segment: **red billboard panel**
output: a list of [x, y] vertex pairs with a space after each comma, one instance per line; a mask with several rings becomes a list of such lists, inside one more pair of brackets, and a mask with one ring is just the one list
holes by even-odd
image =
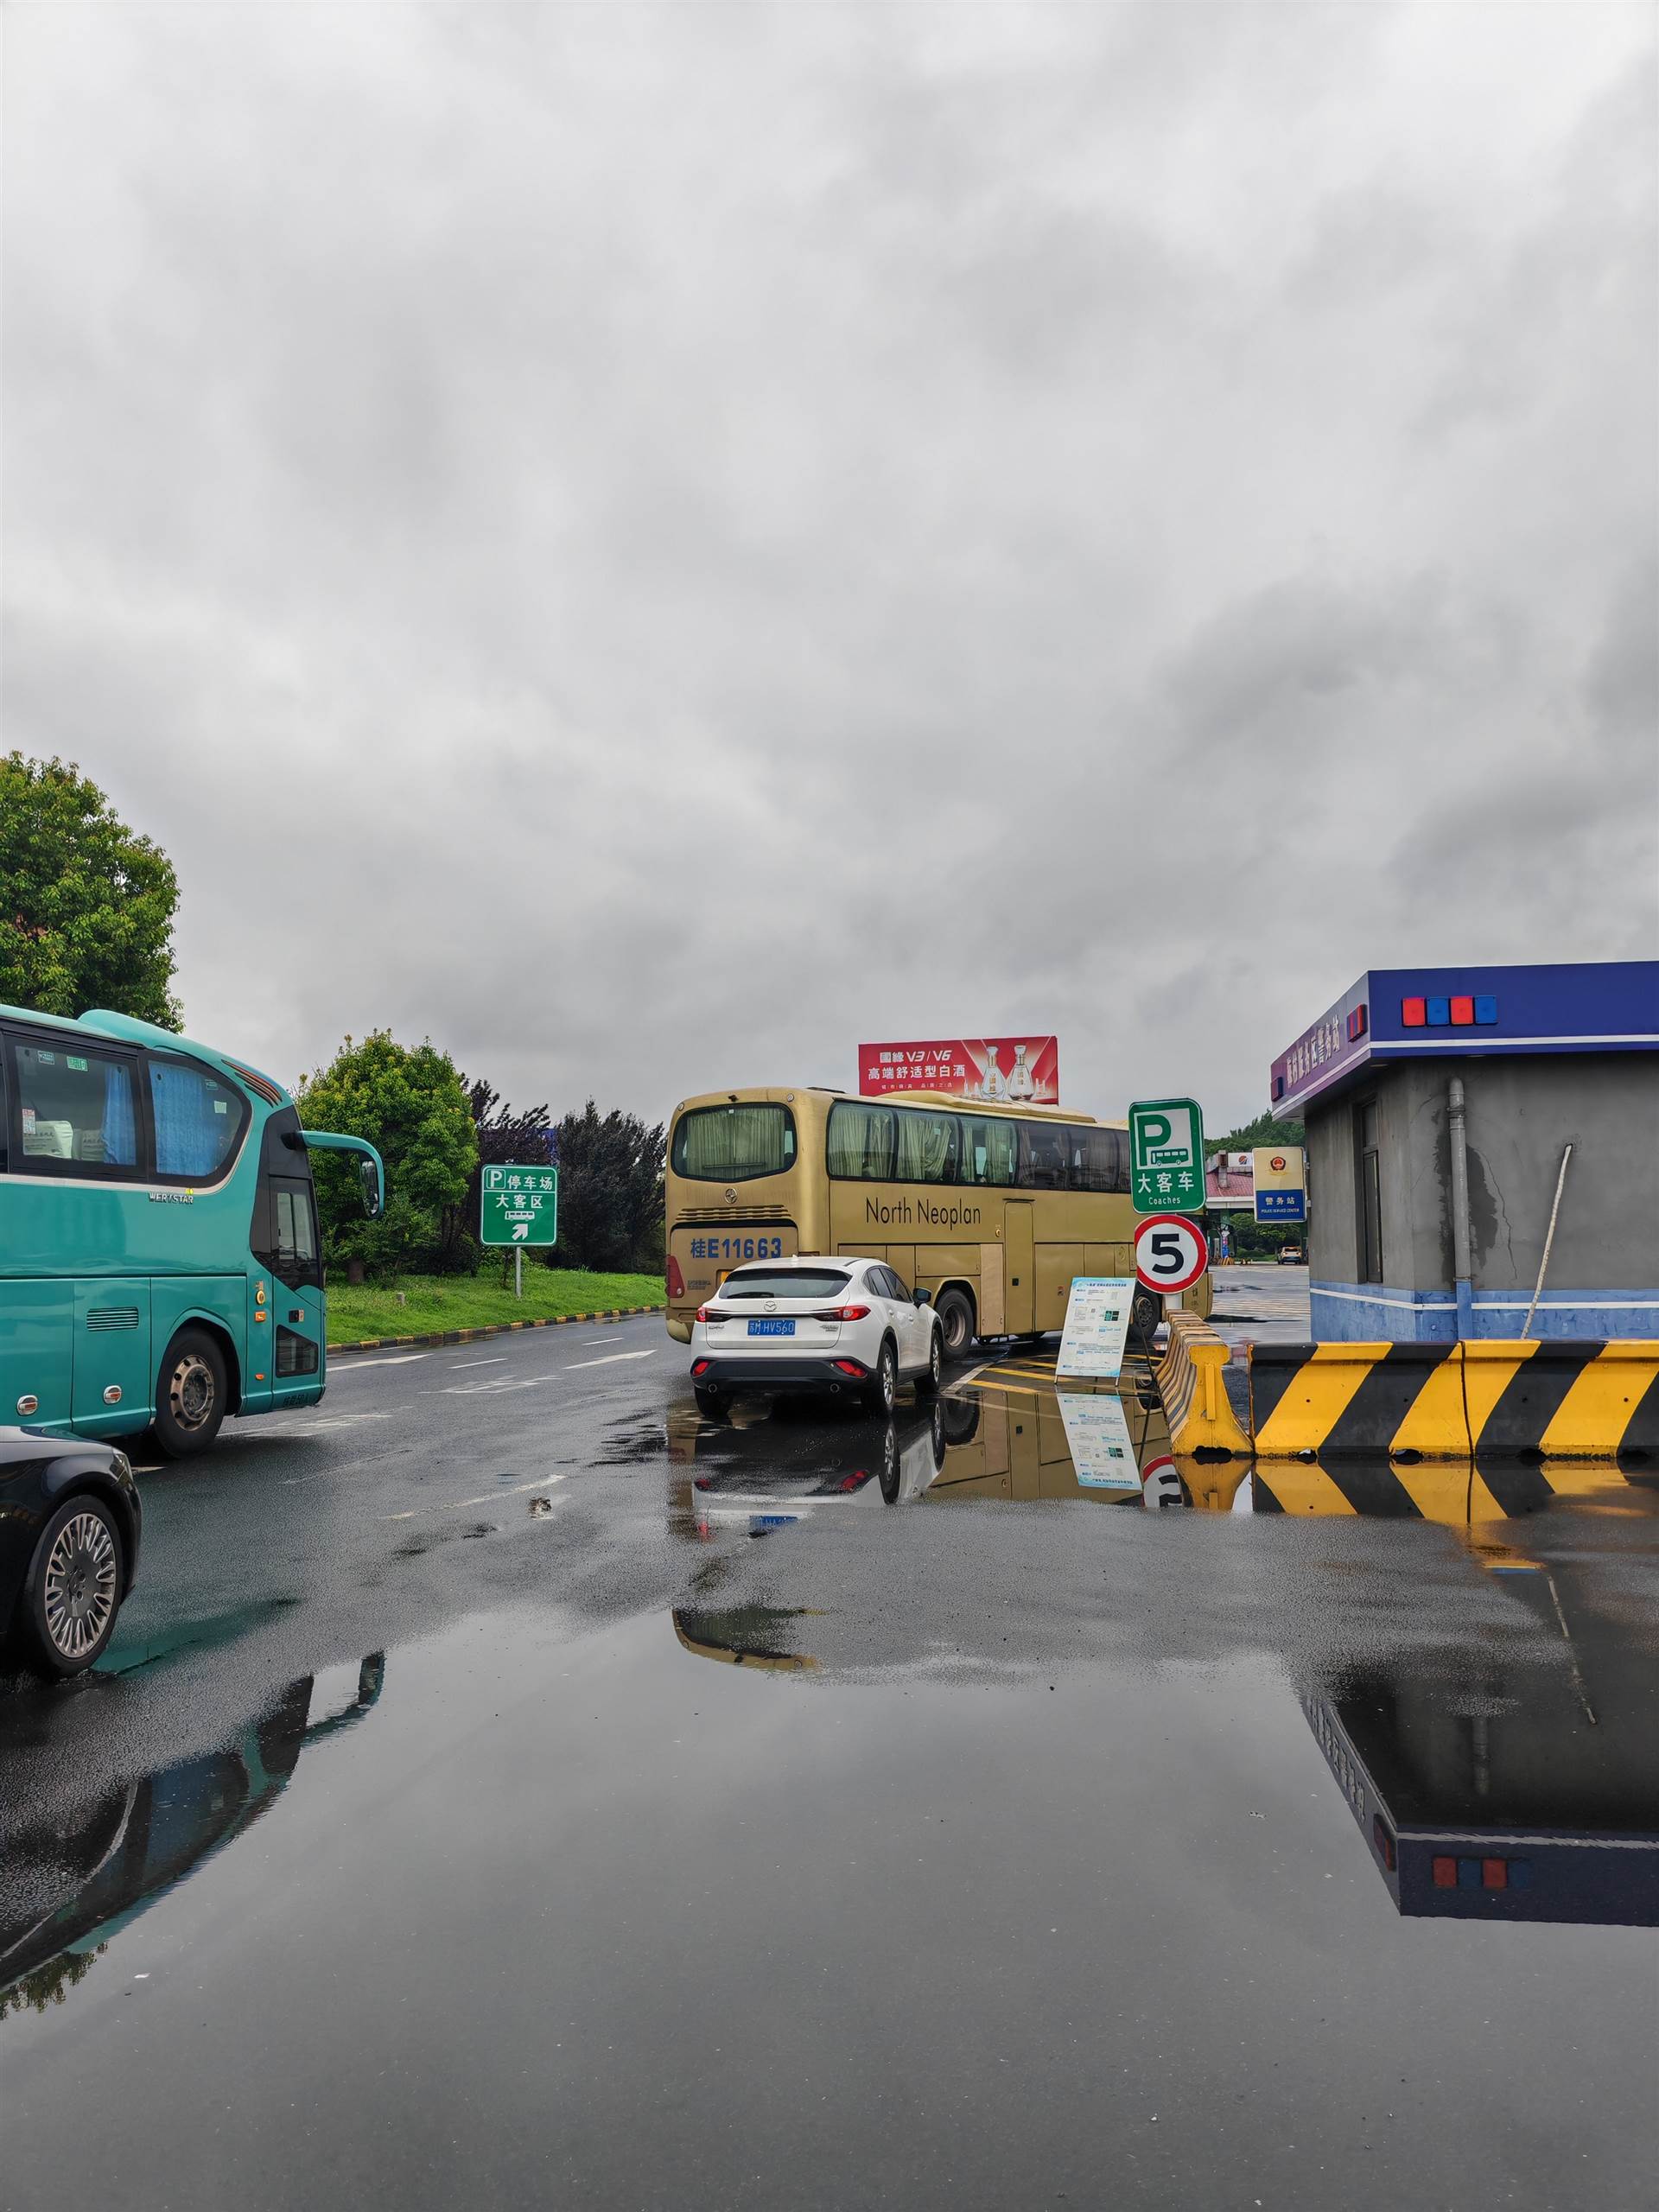
[[1052, 1035], [864, 1045], [859, 1048], [858, 1090], [865, 1096], [906, 1090], [924, 1090], [982, 1101], [1058, 1105], [1058, 1040]]

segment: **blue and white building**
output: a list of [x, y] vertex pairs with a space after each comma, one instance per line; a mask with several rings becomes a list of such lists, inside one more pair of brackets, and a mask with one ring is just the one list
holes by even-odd
[[1659, 961], [1379, 969], [1365, 973], [1273, 1062], [1268, 1091], [1274, 1113], [1306, 1122], [1313, 1332], [1321, 1340], [1440, 1340], [1484, 1337], [1659, 1338]]

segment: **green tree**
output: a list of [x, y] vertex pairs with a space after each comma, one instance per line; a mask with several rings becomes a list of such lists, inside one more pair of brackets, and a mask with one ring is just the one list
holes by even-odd
[[174, 963], [171, 936], [179, 890], [171, 862], [150, 839], [134, 834], [111, 810], [106, 797], [71, 763], [32, 761], [16, 751], [0, 757], [0, 1000], [68, 1018], [99, 1007], [177, 1029], [181, 1011], [170, 991]]
[[559, 1242], [549, 1256], [551, 1266], [607, 1271], [658, 1268], [663, 1264], [663, 1188], [665, 1147], [664, 1125], [646, 1126], [638, 1116], [614, 1110], [601, 1117], [591, 1098], [581, 1112], [567, 1114], [558, 1124]]
[[461, 1205], [478, 1156], [469, 1096], [451, 1059], [428, 1041], [411, 1050], [382, 1030], [357, 1043], [348, 1036], [330, 1065], [304, 1079], [295, 1093], [302, 1124], [365, 1137], [378, 1147], [385, 1164], [388, 1187], [385, 1215], [377, 1223], [364, 1220], [354, 1172], [345, 1160], [313, 1155], [326, 1254], [332, 1260], [361, 1259], [376, 1274], [435, 1262], [442, 1249], [444, 1210]]

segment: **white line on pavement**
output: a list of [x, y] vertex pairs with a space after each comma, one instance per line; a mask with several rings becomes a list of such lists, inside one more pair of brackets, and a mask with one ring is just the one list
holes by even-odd
[[[436, 1510], [456, 1510], [488, 1503], [494, 1498], [512, 1496], [532, 1491], [546, 1491], [567, 1479], [562, 1473], [543, 1474], [525, 1483], [461, 1500], [440, 1501]], [[416, 1509], [411, 1509], [382, 1516], [385, 1521], [395, 1522], [415, 1517]]]
[[464, 1369], [475, 1368], [495, 1363], [505, 1363], [505, 1356], [496, 1356], [489, 1358], [452, 1363], [450, 1371], [458, 1371]]
[[389, 1357], [353, 1361], [349, 1365], [336, 1365], [331, 1363], [330, 1380], [339, 1379], [345, 1376], [368, 1369], [409, 1363], [424, 1359], [430, 1355], [424, 1352], [411, 1352]]
[[569, 1371], [623, 1361], [636, 1360], [655, 1356], [655, 1347], [642, 1351], [608, 1355], [591, 1362], [569, 1363], [563, 1371]]

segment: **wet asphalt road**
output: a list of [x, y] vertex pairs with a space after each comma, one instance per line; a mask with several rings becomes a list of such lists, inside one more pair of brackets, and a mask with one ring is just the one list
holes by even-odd
[[[229, 1433], [207, 1465], [146, 1477], [146, 1567], [105, 1672], [69, 1690], [0, 1692], [1, 2206], [73, 2201], [132, 2207], [757, 2206], [1646, 2207], [1656, 2161], [1659, 1665], [1653, 1489], [1618, 1484], [1492, 1529], [1252, 1510], [1249, 1478], [1220, 1512], [1142, 1512], [1138, 1494], [1078, 1482], [1038, 1361], [1013, 1356], [893, 1424], [751, 1415], [713, 1430], [691, 1408], [683, 1350], [647, 1320], [336, 1364], [322, 1408]], [[1480, 1870], [1499, 1846], [1532, 1886], [1395, 1898], [1373, 1839], [1374, 1805], [1414, 1865]], [[1157, 1451], [1156, 1421], [1129, 1395], [1135, 1449]]]

